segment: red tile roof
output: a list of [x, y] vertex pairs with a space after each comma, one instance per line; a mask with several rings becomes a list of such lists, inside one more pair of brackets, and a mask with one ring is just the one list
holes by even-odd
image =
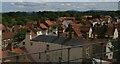
[[37, 24], [37, 22], [27, 22], [27, 24]]
[[16, 31], [22, 28], [28, 28], [26, 26], [18, 25], [14, 25], [13, 27], [15, 31]]
[[64, 29], [65, 29], [67, 28], [63, 25], [60, 26]]
[[3, 32], [2, 35], [2, 39], [6, 39], [4, 40], [8, 39], [12, 39], [13, 38], [15, 34], [12, 32]]
[[[0, 58], [3, 57], [8, 56], [8, 54], [9, 50], [5, 50], [5, 51], [0, 50]], [[21, 51], [23, 50], [19, 48], [16, 48], [12, 50], [12, 52], [19, 53], [23, 53], [25, 51]]]
[[72, 24], [72, 27], [75, 32], [78, 36], [82, 36], [81, 35], [80, 27], [84, 25], [81, 24]]
[[0, 50], [0, 58], [4, 57], [8, 55], [8, 51], [4, 51]]
[[19, 30], [20, 29], [20, 25], [14, 25], [13, 27], [15, 31]]
[[2, 24], [0, 24], [0, 29], [5, 30], [5, 26]]
[[19, 53], [23, 53], [23, 52], [20, 48], [16, 48], [12, 50], [12, 52]]
[[28, 28], [25, 26], [20, 26], [20, 28]]
[[41, 28], [46, 29], [47, 29], [47, 26], [42, 23], [40, 25]]
[[45, 21], [48, 25], [53, 25], [53, 22], [49, 20]]
[[83, 17], [87, 18], [92, 18], [92, 16], [90, 15], [87, 15]]
[[75, 20], [75, 17], [59, 17], [61, 18], [57, 19], [61, 21], [69, 19], [74, 20]]
[[[9, 53], [8, 54], [9, 50], [3, 51], [1, 49], [0, 54], [0, 58], [5, 57], [9, 55], [9, 56], [13, 56]], [[19, 62], [30, 62], [32, 60], [30, 59], [26, 57], [27, 58], [21, 57], [19, 57]], [[11, 51], [9, 52], [14, 52], [19, 54], [25, 52], [21, 50], [23, 49], [17, 48], [16, 48]], [[14, 62], [17, 60], [14, 58], [9, 58], [11, 59], [7, 59], [2, 62]], [[8, 60], [9, 60], [10, 61], [8, 61]]]
[[27, 22], [26, 26], [29, 27], [30, 27], [35, 24], [37, 24], [37, 22], [32, 22], [34, 21], [30, 22]]
[[111, 18], [111, 16], [107, 15], [106, 14], [105, 18]]

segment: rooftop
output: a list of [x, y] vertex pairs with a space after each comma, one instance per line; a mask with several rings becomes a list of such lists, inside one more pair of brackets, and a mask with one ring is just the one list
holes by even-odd
[[73, 46], [80, 45], [84, 45], [85, 43], [89, 43], [89, 44], [93, 43], [97, 43], [101, 42], [105, 43], [109, 40], [105, 39], [98, 39], [94, 40], [90, 41], [92, 40], [79, 39], [73, 39], [61, 37], [58, 38], [58, 36], [48, 35], [40, 35], [32, 39], [32, 41], [41, 42], [47, 42], [51, 43], [60, 44], [68, 46]]
[[5, 28], [6, 27], [2, 24], [0, 24], [0, 29], [4, 30]]
[[62, 45], [72, 46], [79, 45], [83, 45], [84, 44], [84, 40], [80, 39], [82, 40], [73, 39], [65, 38], [60, 37], [62, 38], [58, 38], [57, 36], [47, 35], [42, 35], [38, 36], [32, 39], [32, 41], [36, 41], [47, 42], [51, 43], [60, 44], [62, 43]]
[[48, 20], [46, 21], [45, 21], [49, 26], [54, 24], [53, 23], [53, 22], [49, 20]]
[[42, 23], [41, 22], [40, 27], [43, 29], [47, 29], [47, 26]]
[[2, 39], [9, 39], [13, 38], [15, 34], [13, 33], [15, 32], [3, 32], [2, 35]]

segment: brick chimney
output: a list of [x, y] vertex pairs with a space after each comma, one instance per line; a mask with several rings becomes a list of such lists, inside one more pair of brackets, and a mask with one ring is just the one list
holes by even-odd
[[74, 38], [71, 36], [75, 33], [73, 33], [73, 29], [71, 24], [69, 24], [67, 30], [66, 28], [65, 32], [68, 32], [68, 38], [71, 38], [69, 39]]
[[73, 29], [72, 31], [72, 25], [69, 24], [69, 36], [70, 40], [72, 37], [72, 33]]
[[40, 24], [40, 20], [38, 20], [37, 23], [38, 27]]
[[58, 30], [58, 38], [59, 38], [61, 33], [63, 33], [63, 30], [61, 26], [57, 28]]

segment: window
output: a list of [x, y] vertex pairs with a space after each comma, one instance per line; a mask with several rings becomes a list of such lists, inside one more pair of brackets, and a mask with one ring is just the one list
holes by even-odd
[[30, 42], [31, 46], [33, 45], [32, 41], [31, 44]]
[[46, 45], [46, 50], [49, 50], [49, 44]]
[[25, 45], [25, 42], [23, 42], [23, 45]]

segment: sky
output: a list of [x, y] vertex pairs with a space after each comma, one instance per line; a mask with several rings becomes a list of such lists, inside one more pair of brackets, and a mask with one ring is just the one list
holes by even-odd
[[96, 10], [107, 10], [105, 11], [114, 10], [118, 10], [118, 3], [116, 2], [53, 2], [39, 3], [33, 2], [35, 3], [31, 2], [3, 2], [2, 7], [2, 12], [8, 12], [12, 11], [10, 12], [15, 11], [24, 11], [28, 12], [35, 11], [69, 11], [67, 10], [71, 11], [73, 10], [76, 11], [81, 11]]
[[[80, 11], [95, 10], [118, 10], [118, 6], [117, 2], [120, 0], [1, 0], [2, 2], [2, 6], [0, 1], [0, 12], [4, 12], [17, 11], [29, 11], [27, 12], [36, 11], [64, 11], [73, 10]], [[98, 2], [100, 3], [95, 3]], [[117, 3], [114, 3], [115, 2]]]
[[3, 2], [118, 2], [120, 0], [0, 0]]

